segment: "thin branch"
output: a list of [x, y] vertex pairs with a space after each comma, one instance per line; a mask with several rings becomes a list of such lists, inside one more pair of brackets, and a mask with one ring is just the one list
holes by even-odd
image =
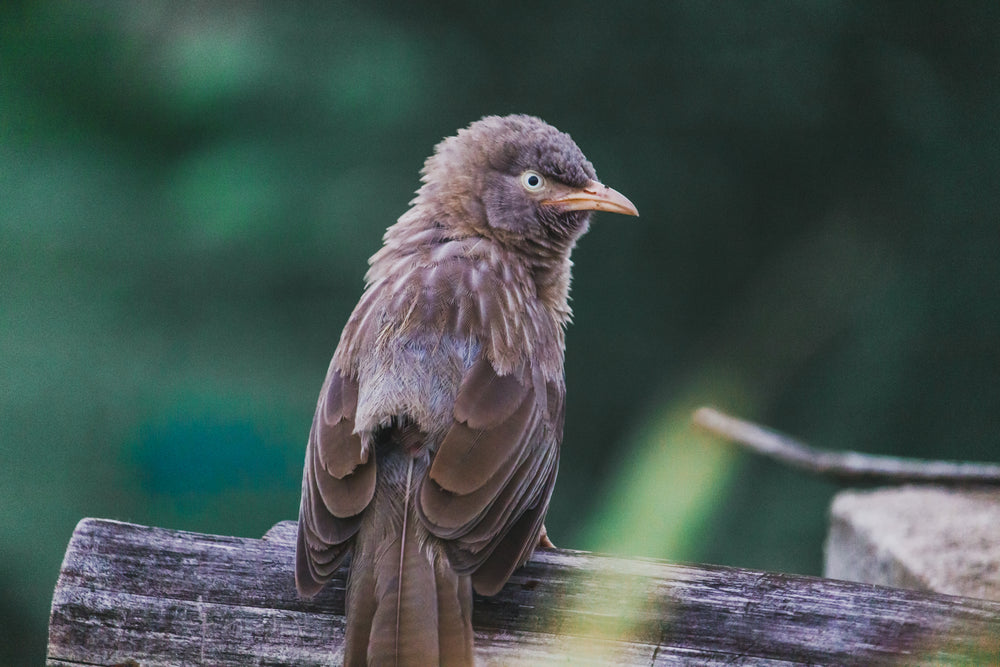
[[865, 454], [852, 451], [830, 451], [809, 446], [790, 437], [760, 425], [731, 416], [710, 407], [701, 407], [693, 413], [693, 423], [710, 432], [745, 446], [755, 452], [802, 470], [848, 482], [932, 483], [954, 485], [1000, 485], [1000, 464], [925, 460]]

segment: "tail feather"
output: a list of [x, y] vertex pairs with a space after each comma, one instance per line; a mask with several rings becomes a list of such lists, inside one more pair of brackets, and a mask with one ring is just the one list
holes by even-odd
[[442, 548], [434, 546], [409, 502], [380, 502], [379, 489], [376, 494], [373, 518], [361, 526], [348, 585], [345, 665], [427, 666], [448, 665], [473, 665], [473, 637], [471, 624], [472, 590], [470, 576], [455, 574]]
[[368, 664], [367, 655], [369, 638], [372, 634], [372, 626], [377, 606], [374, 570], [370, 565], [358, 562], [362, 553], [359, 549], [352, 563], [347, 583], [346, 596], [346, 617], [344, 667], [364, 667]]
[[471, 622], [472, 608], [472, 588], [470, 575], [458, 575], [443, 557], [436, 562], [436, 575], [438, 614], [438, 634], [440, 665], [460, 667], [473, 664], [473, 649], [474, 639]]
[[[396, 665], [439, 665], [437, 638], [437, 606], [435, 581], [431, 565], [418, 547], [416, 538], [410, 526], [410, 534], [402, 543], [401, 552], [399, 539], [393, 539], [392, 547], [376, 565], [374, 569], [376, 608], [368, 641], [368, 664], [389, 666]], [[404, 566], [398, 567], [400, 555]]]

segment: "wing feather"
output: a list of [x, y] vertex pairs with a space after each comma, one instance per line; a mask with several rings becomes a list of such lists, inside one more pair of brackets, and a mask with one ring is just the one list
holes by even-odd
[[[472, 364], [461, 383], [454, 409], [455, 421], [441, 443], [417, 494], [417, 513], [432, 534], [446, 540], [451, 563], [460, 574], [471, 573], [474, 586], [479, 593], [495, 594], [514, 570], [529, 557], [537, 542], [554, 483], [562, 434], [564, 389], [561, 380], [540, 383], [530, 367], [501, 376], [484, 354]], [[540, 384], [542, 396], [536, 395], [535, 387]]]
[[296, 553], [296, 583], [300, 592], [306, 595], [314, 594], [329, 580], [348, 551], [360, 526], [361, 513], [372, 499], [375, 487], [376, 465], [374, 457], [368, 458], [359, 436], [353, 433], [358, 391], [357, 382], [345, 376], [331, 366], [319, 400], [307, 444], [305, 461]]
[[531, 441], [530, 433], [536, 410], [534, 393], [531, 385], [513, 376], [498, 376], [484, 355], [470, 368], [460, 386], [455, 406], [455, 423], [448, 432], [435, 455], [429, 475], [441, 488], [455, 494], [465, 495], [480, 489], [510, 463], [509, 459]]

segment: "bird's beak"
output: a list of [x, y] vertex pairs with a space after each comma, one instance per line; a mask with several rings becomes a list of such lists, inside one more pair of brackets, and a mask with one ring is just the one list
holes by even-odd
[[628, 215], [638, 216], [638, 211], [629, 199], [617, 191], [592, 179], [580, 189], [571, 189], [552, 198], [541, 201], [542, 205], [558, 207], [562, 211], [577, 210], [585, 210], [606, 211]]

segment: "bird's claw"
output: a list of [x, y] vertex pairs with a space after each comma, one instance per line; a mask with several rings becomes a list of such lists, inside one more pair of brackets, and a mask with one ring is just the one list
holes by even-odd
[[555, 549], [556, 547], [548, 537], [546, 528], [543, 523], [539, 536], [538, 543], [536, 548]]

